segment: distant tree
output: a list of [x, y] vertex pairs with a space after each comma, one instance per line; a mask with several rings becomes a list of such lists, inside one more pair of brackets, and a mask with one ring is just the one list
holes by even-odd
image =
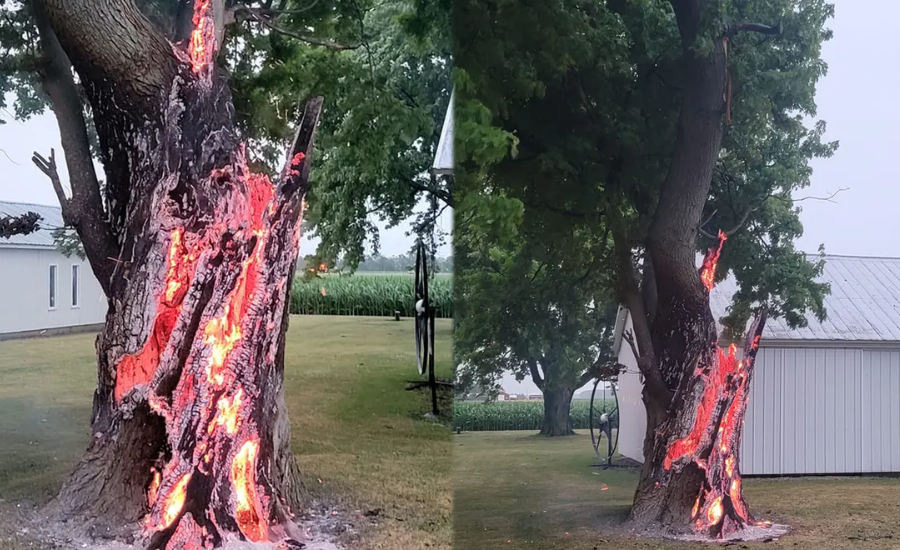
[[[520, 380], [529, 375], [543, 394], [544, 418], [540, 433], [547, 436], [574, 435], [569, 414], [574, 391], [602, 373], [615, 374], [617, 367], [612, 352], [613, 333], [618, 305], [603, 285], [604, 246], [595, 244], [599, 239], [590, 235], [591, 228], [586, 227], [566, 241], [549, 247], [546, 241], [526, 238], [518, 225], [528, 213], [517, 200], [482, 196], [479, 200], [483, 208], [482, 215], [465, 216], [457, 225], [455, 247], [459, 258], [455, 275], [457, 322], [454, 347], [458, 391], [468, 391], [473, 388], [489, 389], [488, 397], [495, 395], [502, 375], [509, 371]], [[506, 227], [497, 226], [484, 216], [508, 215]]]

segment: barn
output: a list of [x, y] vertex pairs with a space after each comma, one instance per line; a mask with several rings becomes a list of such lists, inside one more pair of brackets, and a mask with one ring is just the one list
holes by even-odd
[[[769, 320], [763, 334], [752, 383], [741, 453], [741, 470], [748, 475], [786, 475], [900, 473], [900, 258], [828, 256], [821, 280], [831, 284], [831, 293], [826, 300], [828, 319], [821, 323], [810, 317], [808, 327], [791, 330], [782, 319]], [[621, 308], [615, 339], [619, 361], [628, 368], [619, 380], [620, 418], [619, 451], [624, 456], [642, 462], [646, 417], [641, 398], [642, 381], [629, 345], [622, 345], [622, 331], [632, 327], [627, 311]], [[737, 285], [731, 277], [715, 287], [711, 295], [712, 310], [717, 319], [724, 315]]]
[[28, 235], [19, 235], [0, 240], [0, 340], [37, 334], [49, 334], [98, 328], [104, 320], [107, 308], [106, 299], [86, 260], [82, 260], [76, 256], [67, 257], [58, 251], [52, 238], [52, 229], [63, 226], [61, 208], [51, 206], [6, 202], [0, 202], [0, 215], [17, 216], [31, 211], [42, 215], [41, 229]]

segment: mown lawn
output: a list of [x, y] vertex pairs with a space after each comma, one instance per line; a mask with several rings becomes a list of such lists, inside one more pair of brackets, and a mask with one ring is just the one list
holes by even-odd
[[[288, 336], [285, 387], [292, 425], [292, 442], [311, 496], [324, 499], [351, 511], [381, 509], [376, 527], [365, 533], [360, 549], [451, 548], [450, 429], [421, 420], [421, 414], [431, 409], [425, 392], [404, 391], [405, 381], [416, 378], [412, 320], [353, 317], [293, 316]], [[0, 342], [0, 500], [46, 502], [54, 495], [88, 443], [92, 395], [96, 379], [92, 334]], [[451, 377], [451, 320], [437, 320], [436, 361], [440, 377]]]
[[[515, 432], [476, 432], [453, 435], [454, 547], [467, 550], [507, 549], [626, 550], [685, 550], [710, 546], [632, 538], [618, 529], [629, 510], [637, 480], [636, 473], [619, 470], [600, 470], [590, 467], [595, 461], [587, 432], [568, 438], [549, 439], [519, 431]], [[794, 479], [746, 479], [744, 492], [757, 518], [788, 524], [795, 530], [778, 541], [767, 543], [737, 543], [736, 548], [811, 550], [850, 550], [900, 548], [900, 480], [884, 478], [802, 478]]]

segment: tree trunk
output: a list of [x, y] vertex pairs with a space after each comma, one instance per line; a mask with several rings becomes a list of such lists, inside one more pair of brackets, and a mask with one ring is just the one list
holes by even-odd
[[[110, 204], [112, 225], [119, 228], [120, 257], [93, 259], [114, 262], [105, 328], [97, 340], [99, 386], [94, 395], [91, 445], [52, 505], [62, 515], [104, 525], [121, 526], [143, 518], [148, 547], [172, 549], [219, 546], [231, 539], [258, 541], [289, 541], [301, 538], [290, 511], [300, 505], [300, 478], [289, 444], [290, 431], [283, 394], [284, 347], [290, 284], [298, 252], [303, 201], [307, 188], [313, 137], [321, 107], [321, 97], [307, 102], [284, 171], [273, 185], [266, 176], [249, 172], [245, 151], [233, 123], [230, 90], [215, 64], [215, 2], [200, 0], [195, 4], [197, 27], [188, 44], [172, 44], [171, 59], [160, 61], [143, 52], [142, 62], [174, 67], [174, 75], [158, 93], [152, 93], [155, 76], [148, 75], [122, 90], [103, 80], [102, 60], [116, 52], [94, 52], [68, 26], [54, 1], [46, 0], [43, 7], [71, 61], [84, 80], [92, 104], [110, 186], [110, 200], [127, 197], [127, 204]], [[122, 47], [136, 49], [143, 41], [134, 36]], [[116, 2], [98, 2], [108, 9]], [[146, 105], [155, 96], [155, 110]], [[100, 104], [113, 97], [115, 104]]]
[[574, 389], [564, 387], [550, 389], [545, 386], [543, 393], [544, 415], [540, 435], [552, 437], [574, 435], [570, 416], [571, 404], [574, 393]]
[[693, 375], [685, 378], [668, 413], [655, 405], [645, 392], [644, 399], [648, 414], [648, 424], [644, 450], [645, 457], [630, 519], [631, 524], [643, 530], [664, 531], [669, 534], [699, 534], [712, 538], [725, 538], [750, 526], [768, 524], [754, 520], [743, 497], [739, 464], [739, 450], [754, 361], [765, 320], [764, 312], [754, 322], [748, 334], [742, 358], [737, 359], [737, 348], [733, 345], [726, 351], [718, 348], [714, 339], [706, 342], [701, 351], [690, 358], [695, 364]]

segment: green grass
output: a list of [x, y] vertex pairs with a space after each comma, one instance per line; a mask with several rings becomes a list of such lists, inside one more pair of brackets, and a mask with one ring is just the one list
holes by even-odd
[[[414, 313], [414, 276], [409, 274], [357, 273], [352, 275], [327, 275], [309, 280], [296, 279], [292, 289], [291, 312], [297, 314], [334, 315], [353, 315], [393, 317], [395, 311], [399, 311], [402, 317], [412, 317]], [[438, 318], [452, 318], [452, 277], [447, 274], [439, 274], [431, 279], [429, 290], [430, 300]]]
[[[589, 467], [595, 461], [589, 437], [582, 432], [577, 436], [550, 439], [520, 432], [480, 432], [453, 436], [454, 547], [467, 550], [510, 549], [621, 550], [665, 550], [710, 549], [709, 545], [668, 542], [630, 537], [619, 529], [629, 510], [637, 480], [637, 473], [618, 470], [603, 471]], [[809, 550], [896, 549], [900, 526], [900, 479], [855, 478], [746, 479], [744, 485], [749, 504], [756, 517], [790, 525], [795, 531], [774, 543], [737, 543], [736, 548]], [[894, 538], [873, 538], [888, 535]]]
[[[360, 549], [449, 548], [451, 536], [450, 429], [420, 420], [422, 413], [431, 410], [425, 393], [405, 391], [404, 381], [416, 378], [412, 320], [396, 321], [376, 318], [294, 316], [291, 321], [286, 352], [285, 392], [292, 426], [292, 444], [311, 495], [337, 502], [349, 510], [383, 508], [379, 527], [365, 536]], [[89, 437], [89, 420], [96, 373], [92, 334], [0, 342], [0, 499], [45, 502], [54, 495], [86, 447]], [[451, 376], [451, 321], [441, 320], [437, 322], [436, 359], [439, 377]], [[5, 546], [0, 535], [0, 550], [20, 550]]]
[[[540, 430], [544, 413], [543, 401], [510, 401], [486, 403], [482, 402], [460, 401], [455, 404], [453, 420], [455, 427], [459, 427], [466, 431], [493, 431]], [[570, 418], [574, 429], [588, 429], [590, 422], [590, 400], [573, 400], [570, 411]], [[603, 401], [598, 399], [593, 406], [598, 413], [614, 411], [615, 403], [611, 398]], [[616, 418], [613, 412], [612, 423], [616, 426]], [[595, 423], [599, 420], [597, 416]]]

